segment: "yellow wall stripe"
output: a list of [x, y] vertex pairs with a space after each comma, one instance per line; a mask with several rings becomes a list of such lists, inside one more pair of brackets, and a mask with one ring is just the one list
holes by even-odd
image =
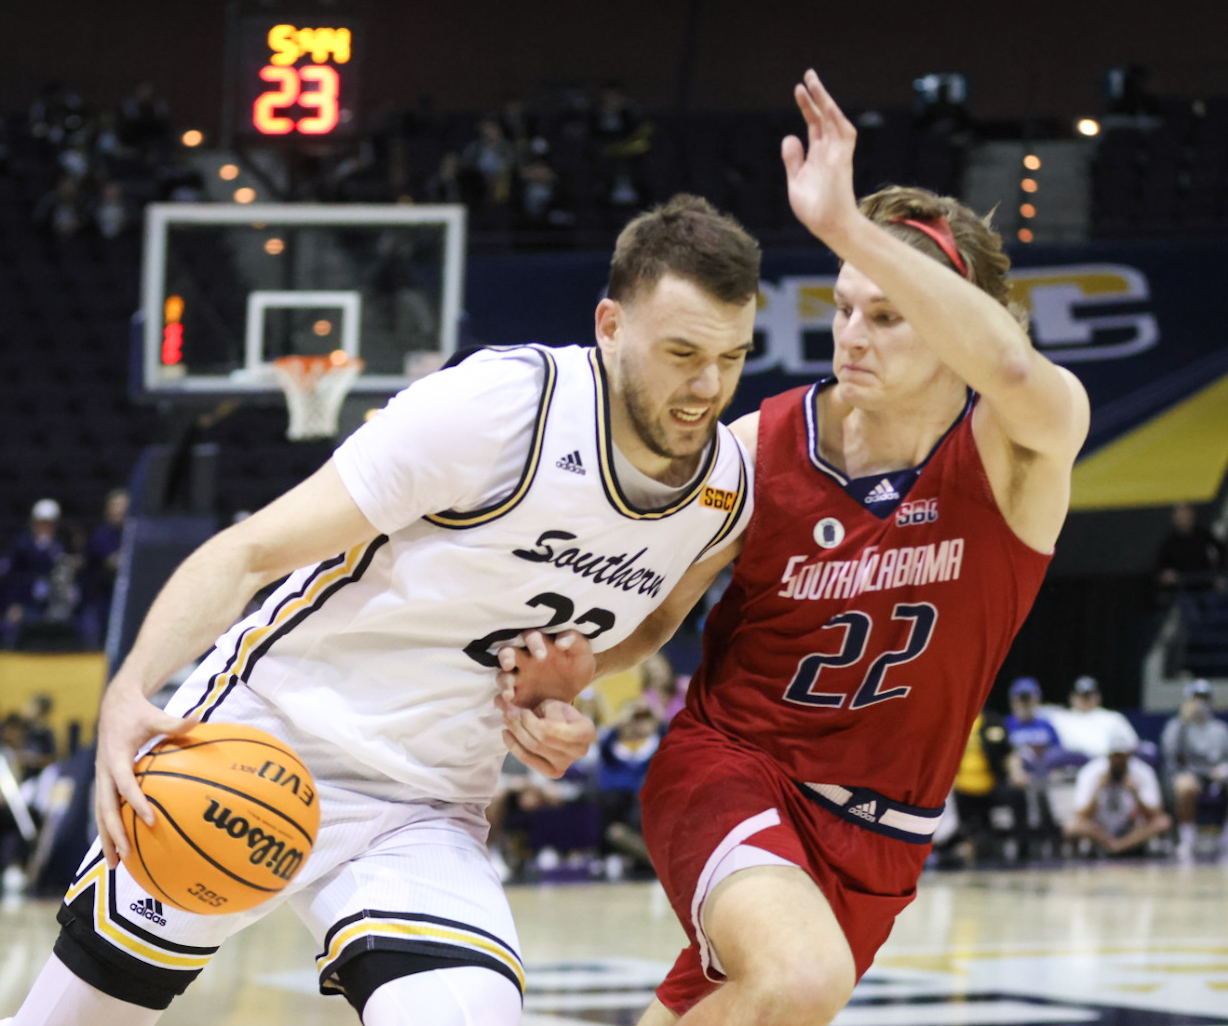
[[1071, 509], [1086, 510], [1168, 505], [1178, 502], [1203, 502], [1213, 500], [1228, 468], [1228, 376], [1223, 377], [1077, 463], [1073, 472]]

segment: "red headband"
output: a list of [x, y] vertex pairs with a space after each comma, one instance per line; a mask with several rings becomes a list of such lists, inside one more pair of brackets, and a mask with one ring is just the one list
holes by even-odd
[[930, 238], [939, 246], [961, 276], [968, 280], [969, 276], [967, 267], [956, 246], [953, 234], [947, 220], [942, 216], [929, 223], [913, 219], [895, 219], [894, 223], [904, 224], [919, 230]]

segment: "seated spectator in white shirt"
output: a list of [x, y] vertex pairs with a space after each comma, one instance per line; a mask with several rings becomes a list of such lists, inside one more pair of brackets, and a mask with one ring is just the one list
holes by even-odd
[[1133, 755], [1138, 741], [1133, 731], [1116, 728], [1111, 733], [1107, 754], [1094, 758], [1080, 769], [1075, 784], [1074, 813], [1063, 829], [1068, 838], [1089, 840], [1105, 853], [1117, 855], [1142, 848], [1153, 838], [1168, 831], [1172, 825], [1171, 817], [1163, 811], [1160, 786], [1154, 769]]
[[1098, 682], [1094, 677], [1083, 675], [1075, 680], [1068, 697], [1069, 707], [1065, 709], [1045, 709], [1044, 714], [1049, 718], [1057, 732], [1064, 750], [1085, 760], [1100, 758], [1109, 753], [1110, 740], [1115, 733], [1128, 734], [1137, 741], [1137, 735], [1127, 718], [1120, 712], [1104, 708]]

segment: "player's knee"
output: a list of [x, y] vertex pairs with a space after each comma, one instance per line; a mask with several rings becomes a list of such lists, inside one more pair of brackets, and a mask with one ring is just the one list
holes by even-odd
[[416, 1023], [430, 1023], [434, 1026], [517, 1026], [521, 1021], [522, 1008], [520, 991], [509, 979], [491, 970], [476, 966], [461, 966], [417, 973], [388, 981], [377, 988], [365, 1003], [361, 1015], [364, 1026], [405, 1026]]
[[762, 1017], [756, 1021], [775, 1026], [826, 1026], [844, 1008], [851, 996], [856, 980], [855, 968], [850, 954], [846, 951], [830, 955], [819, 962], [813, 958], [798, 957], [777, 962], [772, 970], [761, 975], [753, 987], [757, 992], [754, 1002], [755, 1007], [762, 1010]]

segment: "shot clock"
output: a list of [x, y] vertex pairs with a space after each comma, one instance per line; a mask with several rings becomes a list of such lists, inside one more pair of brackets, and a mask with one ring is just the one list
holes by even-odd
[[328, 139], [352, 135], [357, 129], [358, 80], [364, 44], [361, 20], [317, 12], [313, 14], [241, 17], [236, 23], [239, 84], [236, 126], [242, 135], [267, 139]]

